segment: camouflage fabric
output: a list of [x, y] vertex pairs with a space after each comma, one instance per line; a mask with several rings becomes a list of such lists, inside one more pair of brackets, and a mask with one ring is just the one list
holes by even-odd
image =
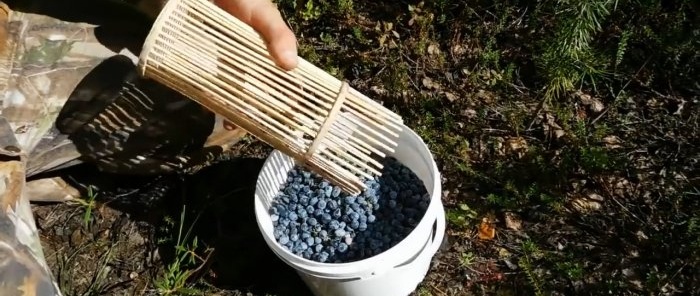
[[[83, 22], [71, 22], [43, 15], [11, 10], [5, 3], [0, 2], [0, 255], [0, 295], [61, 295], [45, 260], [29, 201], [50, 199], [35, 190], [28, 190], [26, 178], [44, 172], [83, 162], [94, 162], [104, 170], [129, 173], [189, 172], [202, 167], [243, 136], [244, 131], [225, 129], [221, 118], [172, 91], [139, 78], [135, 73], [136, 56], [124, 47], [108, 46], [96, 36], [101, 27]], [[35, 182], [42, 186], [59, 184], [55, 182]]]
[[0, 17], [0, 89], [3, 93], [0, 97], [0, 210], [0, 295], [61, 295], [52, 277], [44, 258], [30, 206], [30, 197], [25, 194], [25, 180], [28, 176], [77, 159], [79, 155], [65, 135], [60, 135], [52, 124], [77, 83], [94, 67], [103, 60], [116, 53], [98, 43], [92, 32], [92, 27], [86, 24], [70, 23], [44, 16], [12, 11], [3, 2]]

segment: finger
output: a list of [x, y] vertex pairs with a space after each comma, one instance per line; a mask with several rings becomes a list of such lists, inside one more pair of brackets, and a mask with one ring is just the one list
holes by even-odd
[[215, 0], [216, 4], [240, 20], [248, 24], [259, 33], [266, 44], [271, 56], [277, 65], [286, 70], [291, 70], [297, 66], [297, 41], [294, 34], [284, 21], [277, 7], [269, 0]]

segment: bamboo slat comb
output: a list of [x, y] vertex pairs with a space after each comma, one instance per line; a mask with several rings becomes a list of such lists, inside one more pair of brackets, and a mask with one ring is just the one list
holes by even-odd
[[139, 69], [142, 76], [152, 79], [182, 93], [210, 110], [219, 114], [271, 146], [296, 159], [299, 164], [317, 173], [350, 194], [359, 194], [365, 187], [360, 177], [373, 177], [381, 175], [380, 159], [393, 152], [403, 124], [401, 117], [319, 68], [301, 58], [296, 69], [287, 72], [277, 67], [271, 58], [261, 37], [249, 26], [207, 0], [170, 0], [160, 12], [147, 38], [139, 58]]

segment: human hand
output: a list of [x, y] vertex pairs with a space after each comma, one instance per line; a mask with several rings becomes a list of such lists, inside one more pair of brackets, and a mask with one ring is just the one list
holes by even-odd
[[282, 19], [280, 12], [274, 3], [269, 0], [214, 0], [214, 3], [231, 14], [235, 17], [246, 23], [259, 33], [266, 44], [272, 58], [278, 66], [286, 70], [291, 70], [296, 67], [298, 62], [297, 55], [297, 41], [295, 35]]

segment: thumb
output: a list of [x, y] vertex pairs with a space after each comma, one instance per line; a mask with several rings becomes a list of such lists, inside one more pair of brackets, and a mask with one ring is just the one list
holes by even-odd
[[286, 24], [282, 18], [280, 12], [274, 3], [269, 0], [214, 0], [216, 4], [237, 18], [246, 23], [259, 33], [266, 44], [269, 52], [276, 64], [280, 67], [286, 70], [290, 70], [296, 67], [298, 62], [297, 55], [297, 41], [293, 32]]

